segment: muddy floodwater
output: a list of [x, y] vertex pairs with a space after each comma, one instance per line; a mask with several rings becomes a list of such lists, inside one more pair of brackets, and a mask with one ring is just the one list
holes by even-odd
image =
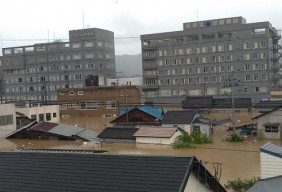
[[[257, 139], [256, 137], [250, 136], [243, 142], [235, 143], [231, 143], [222, 141], [226, 134], [226, 125], [214, 127], [213, 143], [209, 144], [199, 145], [192, 149], [188, 149], [174, 150], [171, 146], [147, 144], [125, 143], [103, 143], [102, 148], [104, 150], [111, 154], [129, 154], [152, 155], [163, 155], [186, 156], [194, 156], [203, 162], [203, 163], [213, 175], [217, 172], [217, 176], [220, 177], [220, 181], [223, 185], [229, 180], [239, 177], [243, 179], [260, 176], [260, 157], [259, 148], [268, 142], [271, 142], [275, 144], [282, 145], [282, 140], [273, 140]], [[93, 149], [97, 148], [97, 144], [92, 142], [74, 141], [42, 140], [1, 139], [0, 142], [0, 151], [27, 149], [88, 149]], [[104, 127], [109, 126], [108, 122], [104, 119], [96, 121], [97, 119], [81, 117], [82, 118], [63, 119], [60, 123], [71, 124], [78, 124], [78, 126], [88, 128], [100, 132], [102, 131]], [[237, 122], [243, 124], [251, 118], [246, 118], [246, 114], [238, 114]], [[221, 167], [216, 164], [217, 163], [221, 163]], [[248, 115], [253, 116], [253, 114], [249, 114]]]

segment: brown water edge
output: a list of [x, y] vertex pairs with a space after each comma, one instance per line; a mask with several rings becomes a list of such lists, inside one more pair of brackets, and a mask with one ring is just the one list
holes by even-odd
[[[266, 143], [270, 141], [275, 144], [282, 145], [282, 140], [274, 140], [258, 139], [252, 136], [245, 139], [247, 141], [236, 143], [231, 143], [222, 141], [226, 134], [227, 124], [214, 127], [213, 143], [210, 144], [198, 145], [193, 149], [188, 149], [176, 150], [171, 147], [172, 146], [147, 144], [125, 143], [103, 143], [103, 150], [107, 150], [109, 154], [160, 155], [189, 156], [196, 156], [197, 159], [209, 162], [205, 165], [213, 175], [215, 172], [212, 163], [222, 163], [222, 172], [220, 182], [225, 185], [228, 180], [236, 179], [238, 177], [243, 179], [255, 176], [260, 176], [260, 159], [259, 148]], [[47, 149], [94, 149], [97, 145], [91, 142], [75, 141], [42, 140], [28, 140], [12, 139], [8, 140], [2, 139], [0, 142], [0, 151], [15, 150], [23, 148], [38, 149], [46, 148]], [[76, 118], [62, 119], [61, 123], [73, 125], [77, 124], [80, 127], [84, 127], [99, 132], [101, 132], [105, 127], [110, 125], [108, 122], [112, 119], [82, 117], [74, 117]], [[237, 126], [239, 124], [251, 123], [251, 118], [256, 115], [248, 112], [246, 113], [236, 113]], [[223, 119], [231, 115], [227, 113], [214, 113], [206, 115], [212, 119]]]

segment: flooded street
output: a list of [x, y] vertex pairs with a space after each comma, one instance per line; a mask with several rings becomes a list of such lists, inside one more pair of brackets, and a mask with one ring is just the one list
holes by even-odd
[[[175, 150], [171, 146], [147, 144], [123, 143], [103, 143], [102, 149], [109, 151], [106, 153], [117, 154], [129, 154], [162, 155], [189, 156], [196, 156], [196, 158], [204, 162], [204, 164], [213, 175], [215, 174], [214, 163], [222, 163], [221, 168], [223, 169], [218, 169], [218, 174], [220, 176], [220, 181], [223, 185], [229, 180], [239, 177], [243, 179], [255, 176], [260, 176], [260, 157], [259, 148], [263, 145], [270, 141], [275, 144], [282, 145], [282, 140], [272, 140], [258, 139], [252, 136], [245, 139], [247, 141], [236, 143], [231, 143], [222, 141], [226, 134], [226, 125], [214, 127], [213, 143], [209, 144], [199, 145], [192, 149]], [[9, 139], [11, 140], [2, 139], [0, 142], [0, 150], [2, 151], [24, 149], [41, 149], [45, 148], [50, 149], [94, 149], [98, 146], [95, 143], [79, 141], [69, 141], [47, 140], [29, 140]], [[78, 124], [78, 126], [88, 128], [96, 131], [100, 133], [107, 122], [105, 119], [97, 121], [92, 118], [87, 119], [82, 117], [84, 119], [63, 119], [60, 123], [71, 124]], [[239, 123], [245, 123], [244, 118], [241, 118]], [[242, 114], [242, 117], [246, 116]]]

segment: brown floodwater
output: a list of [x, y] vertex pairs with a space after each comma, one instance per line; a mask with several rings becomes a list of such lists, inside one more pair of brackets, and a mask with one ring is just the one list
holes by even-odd
[[[176, 150], [171, 147], [172, 146], [147, 144], [125, 143], [103, 143], [102, 149], [107, 151], [107, 153], [114, 154], [129, 154], [152, 155], [162, 155], [185, 156], [196, 156], [196, 158], [204, 162], [205, 165], [212, 174], [215, 174], [214, 165], [216, 168], [216, 163], [221, 163], [221, 173], [219, 168], [217, 169], [220, 176], [220, 181], [223, 185], [229, 180], [235, 179], [239, 177], [243, 179], [250, 178], [254, 176], [259, 177], [260, 175], [260, 157], [259, 148], [268, 142], [272, 142], [275, 144], [282, 145], [282, 140], [272, 140], [260, 139], [250, 136], [244, 142], [232, 143], [222, 141], [226, 134], [226, 125], [220, 126], [214, 127], [213, 143], [209, 144], [199, 145], [192, 149], [186, 149]], [[0, 151], [27, 149], [81, 149], [88, 150], [97, 148], [97, 144], [92, 142], [74, 141], [42, 140], [2, 139], [0, 142]], [[88, 128], [100, 132], [102, 131], [104, 127], [109, 126], [110, 119], [103, 119], [98, 121], [94, 118], [78, 117], [80, 118], [63, 119], [60, 123], [71, 124], [78, 124], [78, 126]], [[244, 119], [245, 115], [241, 113], [242, 117], [238, 114], [239, 119], [238, 123], [246, 123]]]

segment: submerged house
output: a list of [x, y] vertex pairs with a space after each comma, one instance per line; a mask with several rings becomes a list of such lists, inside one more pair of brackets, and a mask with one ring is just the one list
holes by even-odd
[[164, 115], [163, 109], [161, 107], [149, 106], [145, 105], [141, 105], [133, 108], [127, 107], [122, 108], [118, 117], [112, 121], [110, 123], [117, 124], [160, 124], [160, 119], [161, 121]]
[[257, 132], [257, 136], [258, 138], [275, 139], [282, 139], [281, 124], [282, 126], [282, 111], [281, 109], [282, 107], [280, 106], [262, 114], [251, 119], [256, 122]]
[[181, 129], [177, 127], [165, 127], [157, 126], [159, 127], [147, 126], [141, 126], [135, 134], [133, 135], [136, 139], [136, 143], [156, 144], [163, 144], [170, 145], [174, 143], [177, 137], [181, 135], [184, 131]]
[[30, 152], [0, 152], [0, 165], [1, 169], [0, 176], [0, 185], [2, 191], [70, 191], [74, 192], [89, 191], [99, 191], [108, 192], [119, 191], [128, 192], [135, 191], [150, 192], [154, 191], [170, 192], [174, 191], [183, 192], [195, 191], [208, 192], [224, 192], [226, 191], [218, 181], [201, 163], [198, 159], [193, 156], [156, 156], [134, 155], [123, 155], [101, 154], [77, 152], [38, 152], [34, 151]]
[[200, 132], [209, 136], [213, 134], [212, 128], [213, 130], [213, 125], [212, 121], [209, 120], [201, 117], [199, 113], [196, 111], [193, 110], [189, 111], [168, 111], [165, 115], [161, 123], [163, 127], [178, 127], [190, 134], [191, 132], [196, 131]]
[[6, 138], [10, 138], [29, 139], [48, 139], [69, 140], [74, 140], [79, 139], [89, 141], [93, 141], [98, 140], [97, 137], [97, 133], [91, 130], [74, 126], [54, 123], [41, 121], [42, 122], [39, 122], [35, 121], [9, 134]]

